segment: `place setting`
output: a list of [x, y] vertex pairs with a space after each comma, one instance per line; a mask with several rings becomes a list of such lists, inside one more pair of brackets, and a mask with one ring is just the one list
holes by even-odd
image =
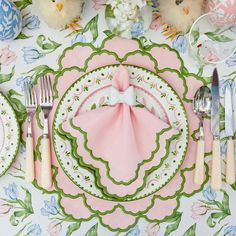
[[[170, 2], [168, 14], [165, 1], [140, 1], [136, 3], [112, 1], [67, 3], [58, 0], [47, 3], [39, 2], [31, 9], [31, 5], [22, 5], [4, 0], [0, 3], [0, 14], [5, 15], [9, 13], [9, 33], [5, 28], [0, 34], [0, 40], [6, 43], [5, 48], [0, 48], [0, 82], [3, 86], [0, 95], [0, 174], [2, 187], [0, 191], [0, 213], [13, 228], [9, 234], [20, 235], [66, 235], [138, 235], [197, 235], [204, 231], [199, 225], [203, 224], [209, 235], [227, 235], [228, 226], [234, 224], [230, 218], [233, 213], [233, 200], [236, 180], [235, 145], [235, 71], [230, 67], [234, 62], [236, 48], [235, 15], [227, 10], [231, 3], [224, 5], [213, 0], [192, 2], [187, 0]], [[91, 18], [83, 12], [93, 6], [91, 12], [98, 13]], [[38, 222], [28, 221], [30, 215], [40, 218]], [[0, 25], [6, 25], [6, 19], [0, 15]], [[25, 9], [30, 9], [36, 14], [29, 19], [31, 13], [25, 13]], [[42, 29], [51, 35], [34, 34], [34, 29], [38, 34]], [[53, 11], [57, 15], [58, 21], [52, 22]], [[182, 226], [186, 216], [189, 220], [188, 225]], [[14, 51], [20, 44], [25, 43], [18, 51]], [[11, 17], [14, 12], [16, 16], [15, 21]]]
[[[88, 205], [91, 200], [95, 205], [102, 201], [109, 209], [117, 204], [130, 204], [136, 207], [141, 202], [149, 202], [140, 212], [145, 212], [150, 206], [150, 201], [154, 200], [158, 193], [167, 196], [173, 193], [169, 193], [168, 186], [177, 181], [176, 174], [181, 171], [181, 166], [186, 158], [191, 156], [195, 167], [189, 181], [193, 183], [196, 189], [205, 182], [204, 157], [204, 139], [208, 134], [203, 135], [203, 119], [210, 117], [214, 111], [211, 123], [215, 123], [212, 133], [217, 132], [217, 125], [220, 127], [219, 112], [213, 110], [214, 99], [219, 100], [219, 78], [216, 68], [213, 73], [211, 90], [205, 86], [200, 87], [196, 92], [190, 107], [186, 106], [175, 90], [163, 79], [151, 71], [139, 66], [127, 64], [121, 65], [115, 64], [101, 67], [84, 74], [69, 85], [62, 97], [55, 100], [53, 104], [58, 104], [54, 109], [49, 103], [47, 112], [53, 110], [54, 116], [44, 123], [53, 129], [49, 137], [47, 132], [41, 136], [46, 139], [41, 143], [42, 156], [40, 186], [50, 191], [55, 187], [63, 191], [61, 203], [66, 202], [66, 196], [74, 196], [74, 202], [81, 192], [87, 193], [85, 198]], [[52, 86], [50, 76], [45, 75], [40, 80], [38, 89], [30, 85], [32, 91], [31, 98], [36, 99], [35, 89], [39, 95], [39, 102], [45, 101], [52, 102]], [[219, 144], [213, 142], [213, 161], [211, 181], [212, 188], [218, 190], [222, 187], [221, 180]], [[188, 118], [190, 114], [200, 121], [199, 139], [191, 153], [187, 152], [190, 144], [189, 137], [190, 130]], [[232, 184], [234, 178], [232, 142], [228, 147], [227, 166], [227, 183]], [[53, 188], [51, 183], [53, 174], [50, 162], [58, 168]], [[54, 150], [51, 161], [49, 151], [50, 146], [45, 146], [45, 142], [48, 136]], [[230, 107], [232, 94], [230, 86], [225, 98]], [[107, 214], [105, 210], [99, 209], [100, 214]], [[232, 108], [228, 115], [232, 118]], [[64, 205], [69, 212], [71, 207]], [[138, 215], [132, 206], [133, 214]], [[46, 126], [42, 132], [48, 131]], [[216, 95], [211, 91], [215, 89]], [[60, 87], [59, 81], [56, 86]], [[218, 98], [213, 97], [217, 95], [218, 90]], [[67, 178], [71, 181], [69, 185]], [[36, 101], [32, 100], [36, 106]], [[198, 126], [196, 121], [195, 128]]]
[[[224, 94], [220, 94], [220, 77], [216, 66], [225, 61], [233, 55], [236, 48], [236, 39], [232, 33], [232, 29], [234, 26], [234, 22], [227, 18], [219, 11], [212, 11], [201, 16], [192, 26], [190, 30], [189, 39], [191, 51], [192, 53], [198, 61], [200, 66], [208, 64], [214, 67], [211, 84], [211, 89], [206, 86], [201, 86], [194, 96], [193, 109], [199, 118], [200, 122], [199, 127], [200, 132], [199, 137], [197, 152], [195, 179], [195, 183], [199, 184], [203, 184], [204, 174], [204, 137], [203, 122], [205, 118], [210, 117], [211, 119], [211, 131], [213, 136], [212, 159], [212, 176], [211, 185], [213, 189], [220, 190], [222, 186], [222, 172], [220, 144], [220, 131], [221, 123], [224, 122], [227, 142], [226, 167], [226, 174], [225, 179], [228, 184], [233, 184], [235, 181], [235, 168], [234, 145], [232, 138], [234, 135], [233, 90], [230, 81], [224, 90]], [[221, 97], [224, 97], [224, 121], [220, 120], [220, 115]]]

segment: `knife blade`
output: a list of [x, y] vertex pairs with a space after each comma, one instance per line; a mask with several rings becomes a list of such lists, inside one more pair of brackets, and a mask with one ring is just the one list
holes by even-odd
[[211, 86], [212, 102], [211, 119], [211, 130], [214, 137], [215, 138], [219, 138], [220, 131], [219, 127], [220, 115], [220, 103], [219, 86], [219, 78], [218, 73], [216, 67], [213, 72], [212, 87]]
[[232, 95], [232, 91], [230, 83], [229, 82], [226, 86], [225, 91], [225, 132], [227, 137], [233, 137], [234, 133], [234, 124], [233, 126], [234, 121], [233, 112]]
[[221, 170], [221, 163], [220, 142], [220, 104], [219, 83], [219, 78], [218, 73], [216, 67], [213, 72], [212, 85], [211, 89], [212, 99], [211, 121], [211, 129], [213, 136], [212, 160], [212, 170], [211, 183], [211, 187], [215, 190], [220, 190], [222, 185]]
[[233, 184], [235, 181], [235, 169], [234, 150], [234, 142], [232, 138], [234, 135], [234, 127], [233, 122], [234, 124], [233, 109], [233, 102], [232, 97], [233, 95], [231, 85], [230, 83], [227, 83], [225, 90], [225, 131], [227, 138], [228, 136], [227, 145], [226, 165], [226, 182], [229, 184]]

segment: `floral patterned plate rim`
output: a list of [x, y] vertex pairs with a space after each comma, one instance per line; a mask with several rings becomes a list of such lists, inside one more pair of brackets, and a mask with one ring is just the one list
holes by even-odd
[[[108, 84], [110, 84], [110, 79], [104, 80], [106, 83], [99, 79], [99, 75], [103, 76], [108, 72], [114, 71], [119, 65], [111, 65], [98, 68], [84, 75], [73, 83], [65, 93], [59, 103], [54, 117], [53, 128], [53, 143], [56, 156], [63, 170], [72, 181], [83, 190], [96, 197], [108, 200], [116, 200], [113, 198], [109, 198], [102, 193], [92, 179], [94, 176], [88, 169], [78, 168], [78, 164], [71, 156], [65, 140], [62, 140], [58, 133], [58, 127], [64, 120], [68, 118], [68, 107], [72, 117], [76, 113], [81, 102], [85, 108], [84, 102], [92, 91], [96, 91], [98, 87], [94, 86], [95, 88], [89, 90], [89, 85], [93, 84], [93, 81], [99, 81], [99, 86], [103, 87]], [[127, 199], [118, 199], [122, 201], [130, 201], [140, 199], [148, 196], [152, 194], [168, 183], [174, 176], [177, 172], [184, 159], [187, 150], [189, 131], [187, 118], [185, 109], [180, 99], [173, 89], [169, 84], [154, 73], [144, 68], [131, 65], [125, 65], [128, 69], [132, 71], [134, 75], [138, 72], [149, 78], [146, 82], [141, 79], [137, 80], [136, 83], [142, 83], [141, 87], [145, 85], [147, 90], [152, 89], [154, 90], [156, 86], [153, 87], [153, 83], [149, 83], [151, 77], [160, 84], [164, 84], [160, 87], [163, 89], [168, 89], [168, 92], [173, 95], [176, 99], [167, 100], [169, 99], [168, 94], [156, 92], [156, 96], [158, 96], [166, 106], [162, 106], [166, 108], [168, 103], [176, 103], [177, 107], [170, 104], [167, 113], [171, 113], [171, 115], [169, 114], [170, 123], [181, 130], [184, 137], [183, 141], [179, 140], [174, 144], [177, 149], [177, 142], [183, 143], [178, 145], [179, 149], [177, 153], [176, 149], [171, 155], [172, 157], [173, 163], [169, 163], [171, 158], [167, 158], [167, 163], [163, 162], [161, 166], [163, 169], [156, 169], [163, 174], [162, 179], [162, 183], [158, 185], [153, 183], [158, 181], [159, 176], [153, 173], [152, 177], [154, 181], [152, 181], [149, 175], [148, 180], [152, 184], [148, 185], [149, 192], [146, 190], [135, 195]], [[90, 107], [85, 109], [89, 110], [92, 109], [91, 104], [91, 99], [87, 99], [90, 101]], [[182, 157], [178, 159], [173, 158], [177, 154]], [[171, 172], [168, 168], [170, 168], [171, 164], [174, 171]], [[100, 97], [95, 97], [97, 102]], [[87, 172], [79, 172], [78, 169]], [[75, 100], [71, 102], [72, 99], [76, 99]], [[178, 118], [182, 118], [179, 121]]]
[[1, 134], [0, 139], [0, 176], [3, 176], [7, 171], [8, 170], [15, 159], [16, 158], [20, 143], [20, 130], [16, 115], [12, 107], [5, 96], [1, 93], [0, 94], [0, 130]]

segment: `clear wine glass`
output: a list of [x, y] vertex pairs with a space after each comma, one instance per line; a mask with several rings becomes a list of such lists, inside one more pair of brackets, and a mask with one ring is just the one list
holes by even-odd
[[190, 49], [192, 55], [198, 60], [200, 65], [199, 73], [201, 76], [203, 67], [207, 64], [216, 64], [220, 63], [224, 61], [228, 58], [233, 55], [236, 49], [236, 22], [232, 21], [228, 24], [224, 15], [218, 12], [212, 11], [203, 15], [196, 20], [192, 26], [189, 33], [189, 37]]

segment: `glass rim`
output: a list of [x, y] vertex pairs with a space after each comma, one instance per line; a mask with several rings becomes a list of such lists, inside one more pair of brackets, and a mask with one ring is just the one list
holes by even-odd
[[[191, 27], [189, 31], [188, 38], [190, 49], [195, 54], [193, 46], [191, 42], [192, 42], [191, 38], [192, 32], [197, 23], [203, 18], [210, 15], [216, 14], [224, 16], [224, 14], [222, 14], [216, 11], [218, 9], [214, 9], [216, 10], [213, 10], [202, 15], [195, 20]], [[233, 51], [232, 49], [232, 53], [230, 55], [223, 59], [218, 61], [212, 61], [201, 59], [198, 55], [197, 57], [201, 60], [211, 64], [218, 64], [223, 62], [230, 58], [236, 51], [236, 45]], [[232, 14], [235, 15], [236, 17], [236, 14]], [[236, 26], [236, 21], [235, 24]]]

